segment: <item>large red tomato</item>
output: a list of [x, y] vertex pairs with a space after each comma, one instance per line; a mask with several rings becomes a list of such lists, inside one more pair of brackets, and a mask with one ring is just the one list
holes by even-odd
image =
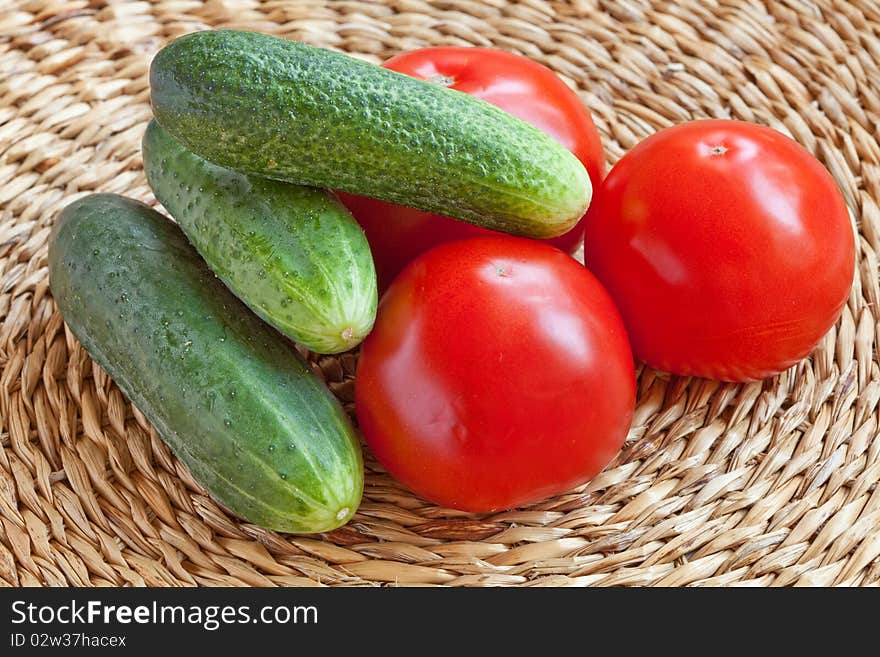
[[635, 384], [631, 351], [620, 316], [604, 288], [583, 266], [560, 250], [539, 242], [506, 235], [447, 243], [426, 252], [407, 266], [382, 298], [374, 330], [363, 343], [356, 378], [356, 413], [367, 444], [389, 472], [417, 493], [439, 504], [472, 512], [511, 508], [571, 489], [597, 474], [622, 446], [634, 410]]
[[808, 354], [836, 320], [848, 296], [854, 273], [854, 238], [842, 195], [824, 167], [796, 142], [769, 128], [737, 121], [705, 120], [675, 126], [649, 137], [623, 157], [610, 172], [586, 217], [585, 261], [611, 293], [621, 311], [636, 355], [652, 366], [675, 373], [736, 381], [758, 379], [780, 372]]
[[[543, 130], [575, 154], [586, 167], [595, 191], [601, 181], [604, 171], [604, 154], [600, 138], [589, 112], [575, 93], [554, 73], [543, 65], [515, 54], [492, 49], [468, 47], [433, 47], [406, 52], [390, 59], [382, 66], [422, 79], [431, 80], [487, 101]], [[342, 199], [363, 227], [372, 249], [381, 287], [386, 287], [406, 264], [420, 253], [440, 243], [471, 237], [492, 235], [497, 233], [445, 217], [372, 199], [340, 194]], [[549, 242], [572, 253], [580, 246], [584, 227], [580, 222], [571, 231]]]

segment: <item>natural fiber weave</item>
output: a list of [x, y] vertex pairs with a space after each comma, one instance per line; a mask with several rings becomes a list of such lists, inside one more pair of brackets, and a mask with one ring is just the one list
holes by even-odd
[[[0, 583], [18, 585], [360, 585], [377, 583], [467, 585], [865, 585], [880, 582], [880, 478], [877, 251], [880, 247], [880, 145], [880, 5], [874, 0], [694, 0], [448, 1], [328, 2], [286, 0], [117, 2], [101, 0], [0, 0], [0, 526]], [[823, 160], [844, 193], [859, 234], [857, 279], [841, 319], [810, 359], [772, 380], [743, 386], [677, 378], [645, 369], [640, 371], [638, 404], [628, 446], [590, 485], [523, 510], [480, 517], [436, 508], [405, 491], [368, 456], [364, 503], [350, 525], [321, 537], [279, 535], [236, 520], [203, 493], [143, 419], [66, 330], [48, 291], [46, 245], [50, 225], [63, 205], [88, 192], [116, 192], [153, 202], [141, 170], [140, 139], [149, 116], [147, 72], [151, 56], [172, 37], [208, 26], [257, 30], [381, 60], [400, 51], [432, 44], [494, 46], [527, 55], [549, 66], [577, 88], [602, 132], [610, 162], [659, 127], [699, 117], [731, 117], [770, 125], [791, 135]], [[338, 396], [351, 403], [355, 356], [319, 358], [317, 365]]]

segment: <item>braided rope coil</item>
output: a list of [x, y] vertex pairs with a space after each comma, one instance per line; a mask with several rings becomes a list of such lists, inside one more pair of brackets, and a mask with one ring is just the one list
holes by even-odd
[[[114, 2], [101, 0], [0, 0], [0, 585], [451, 585], [866, 585], [880, 583], [880, 410], [878, 250], [880, 246], [880, 7], [872, 0], [683, 0], [596, 0], [320, 2], [315, 0]], [[551, 67], [576, 89], [595, 116], [611, 163], [648, 134], [674, 123], [702, 117], [734, 118], [766, 124], [795, 138], [824, 162], [843, 192], [857, 232], [858, 262], [854, 287], [841, 318], [810, 358], [771, 380], [742, 385], [675, 377], [640, 368], [638, 404], [627, 445], [603, 473], [584, 487], [521, 510], [489, 515], [466, 514], [435, 507], [404, 490], [368, 455], [364, 502], [351, 524], [328, 534], [309, 537], [275, 534], [231, 517], [205, 494], [145, 421], [67, 331], [48, 291], [46, 244], [52, 222], [63, 205], [89, 192], [115, 192], [154, 203], [142, 172], [139, 143], [150, 114], [147, 72], [151, 56], [167, 41], [191, 30], [224, 28], [256, 30], [345, 51], [377, 63], [399, 51], [431, 45], [481, 45], [516, 51]], [[311, 359], [336, 395], [351, 409], [355, 354]]]

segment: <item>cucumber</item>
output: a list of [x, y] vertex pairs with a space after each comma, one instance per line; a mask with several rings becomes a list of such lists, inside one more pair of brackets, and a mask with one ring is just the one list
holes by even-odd
[[86, 350], [143, 413], [200, 484], [223, 505], [252, 523], [277, 531], [310, 533], [330, 530], [348, 521], [358, 506], [363, 486], [362, 456], [350, 422], [337, 400], [313, 373], [289, 341], [258, 319], [212, 274], [175, 224], [144, 204], [113, 194], [95, 194], [73, 202], [63, 210], [52, 230], [49, 242], [50, 289], [65, 321]]
[[426, 82], [331, 51], [257, 33], [221, 30], [198, 32], [181, 37], [161, 50], [154, 58], [150, 72], [152, 106], [159, 123], [190, 150], [219, 165], [252, 174], [313, 186], [341, 190], [443, 214], [488, 228], [538, 238], [556, 237], [573, 227], [588, 206], [592, 188], [585, 168], [573, 154], [540, 130], [486, 102], [435, 83]]
[[337, 198], [330, 192], [246, 175], [214, 165], [185, 149], [153, 120], [145, 132], [142, 150], [146, 177], [157, 198], [172, 215], [215, 274], [260, 317], [293, 340], [318, 353], [336, 353], [354, 348], [369, 332], [375, 318], [377, 302], [376, 275], [368, 243], [361, 227]]

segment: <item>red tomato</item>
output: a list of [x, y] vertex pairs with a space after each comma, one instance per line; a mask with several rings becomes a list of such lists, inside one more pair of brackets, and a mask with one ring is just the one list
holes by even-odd
[[[487, 101], [543, 130], [575, 154], [587, 169], [594, 189], [598, 187], [604, 173], [605, 160], [601, 141], [590, 114], [578, 97], [557, 75], [543, 65], [515, 54], [492, 49], [468, 47], [431, 47], [407, 52], [390, 59], [383, 66], [424, 80], [433, 80]], [[432, 246], [445, 242], [472, 237], [493, 235], [497, 233], [443, 216], [347, 194], [339, 195], [363, 227], [372, 249], [381, 287], [385, 288], [409, 261]], [[549, 240], [551, 244], [570, 252], [577, 250], [582, 240], [584, 226], [580, 223], [565, 235]]]
[[562, 251], [537, 241], [507, 236], [494, 236], [444, 244], [426, 252], [406, 267], [382, 298], [374, 330], [363, 343], [356, 378], [356, 411], [365, 440], [387, 470], [415, 492], [440, 505], [471, 511], [487, 511], [517, 507], [575, 487], [598, 473], [622, 446], [634, 410], [635, 384], [631, 351], [620, 316], [605, 290], [585, 268]]
[[610, 172], [586, 218], [585, 261], [611, 293], [621, 311], [636, 355], [652, 366], [675, 373], [735, 381], [759, 379], [780, 372], [807, 355], [835, 321], [847, 299], [854, 273], [854, 238], [845, 203], [829, 172], [799, 144], [771, 129], [740, 121], [704, 120], [675, 126], [649, 137], [621, 159]]

